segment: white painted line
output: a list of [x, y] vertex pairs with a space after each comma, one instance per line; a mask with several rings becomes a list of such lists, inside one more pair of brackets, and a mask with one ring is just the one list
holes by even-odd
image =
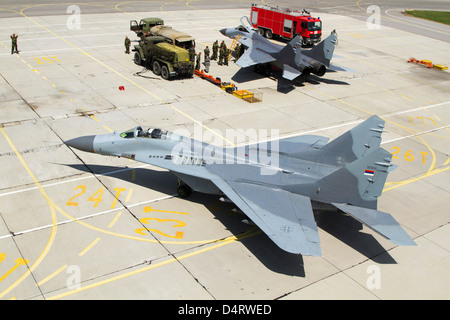
[[[129, 206], [112, 209], [89, 215], [78, 218], [74, 218], [76, 219], [74, 220], [71, 219], [59, 222], [56, 225], [58, 226], [73, 222], [79, 221], [106, 214], [112, 212], [121, 210], [134, 207], [141, 205], [159, 201], [172, 198], [178, 196], [178, 194], [172, 194], [174, 195], [170, 195], [159, 198], [146, 201], [130, 205]], [[31, 229], [18, 232], [14, 232], [14, 235], [15, 236], [20, 235], [53, 227], [53, 226], [54, 225], [50, 224], [49, 225], [45, 225], [40, 227], [38, 227]], [[9, 234], [9, 235], [2, 236], [1, 235], [0, 240], [11, 237], [13, 236], [13, 234]]]
[[[105, 173], [101, 173], [91, 174], [88, 176], [78, 178], [69, 180], [52, 183], [45, 185], [41, 186], [44, 188], [50, 187], [62, 184], [69, 183], [86, 179], [90, 179], [96, 177], [97, 175], [104, 176], [112, 175], [118, 173], [135, 169], [140, 168], [151, 166], [152, 165], [146, 164], [138, 166], [126, 168], [107, 172]], [[37, 187], [32, 187], [28, 188], [19, 190], [0, 194], [0, 197], [14, 194], [35, 190], [40, 188]]]

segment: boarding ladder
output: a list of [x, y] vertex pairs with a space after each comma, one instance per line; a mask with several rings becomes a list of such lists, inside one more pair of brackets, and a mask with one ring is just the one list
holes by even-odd
[[229, 54], [227, 59], [230, 60], [233, 51], [238, 42], [238, 41], [242, 36], [243, 35], [239, 35], [237, 36], [233, 39], [233, 40], [231, 45], [229, 49]]

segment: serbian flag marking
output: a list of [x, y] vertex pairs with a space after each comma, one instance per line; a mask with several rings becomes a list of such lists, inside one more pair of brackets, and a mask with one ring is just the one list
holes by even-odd
[[364, 175], [373, 176], [375, 172], [376, 171], [372, 170], [366, 169], [364, 173]]

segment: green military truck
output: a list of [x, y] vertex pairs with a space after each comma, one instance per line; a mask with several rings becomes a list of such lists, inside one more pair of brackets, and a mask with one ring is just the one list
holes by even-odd
[[161, 36], [149, 36], [140, 41], [138, 45], [135, 45], [133, 51], [135, 51], [134, 62], [139, 65], [143, 65], [153, 70], [155, 75], [160, 75], [163, 79], [168, 80], [174, 77], [181, 76], [192, 77], [194, 73], [194, 62], [191, 58], [188, 50], [175, 46], [167, 42], [165, 38]]
[[130, 23], [130, 30], [135, 32], [136, 33], [138, 37], [142, 37], [142, 35], [150, 33], [150, 29], [153, 27], [158, 26], [162, 26], [164, 25], [164, 21], [162, 19], [158, 18], [151, 17], [149, 18], [144, 18], [140, 20], [139, 24], [138, 25], [137, 20], [131, 20]]

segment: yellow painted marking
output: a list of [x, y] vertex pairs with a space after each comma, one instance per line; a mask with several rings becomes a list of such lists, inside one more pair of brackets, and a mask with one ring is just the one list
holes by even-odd
[[26, 63], [26, 64], [31, 70], [33, 68], [30, 64]]
[[91, 118], [98, 122], [100, 121], [93, 115], [90, 115]]
[[122, 214], [122, 211], [119, 211], [115, 216], [111, 222], [109, 223], [108, 227], [111, 228], [112, 228]]
[[228, 237], [221, 242], [217, 244], [208, 247], [203, 247], [200, 249], [175, 258], [171, 258], [167, 260], [154, 264], [149, 265], [144, 267], [140, 269], [134, 270], [127, 273], [116, 276], [94, 283], [85, 286], [77, 289], [59, 294], [48, 298], [50, 300], [54, 300], [59, 299], [94, 288], [119, 280], [150, 270], [164, 266], [174, 262], [180, 261], [203, 253], [228, 245], [244, 239], [250, 237], [254, 236], [261, 233], [259, 229], [255, 231], [256, 228], [252, 228], [241, 235]]
[[0, 253], [0, 263], [5, 259], [6, 255], [6, 253]]
[[45, 80], [47, 80], [49, 79], [45, 76], [43, 76], [41, 77]]
[[112, 130], [108, 127], [105, 125], [102, 126], [108, 131], [112, 133], [114, 131]]
[[413, 101], [413, 98], [410, 97], [402, 94], [399, 95], [404, 99], [408, 101]]
[[[150, 224], [150, 221], [156, 221], [160, 223], [173, 222], [174, 224], [170, 226], [176, 228], [187, 226], [186, 225], [186, 223], [182, 221], [173, 219], [169, 219], [149, 218], [143, 218], [139, 219], [139, 221], [145, 224]], [[176, 231], [175, 236], [170, 235], [163, 232], [157, 229], [147, 228], [137, 228], [139, 229], [135, 229], [135, 232], [142, 235], [146, 235], [145, 231], [152, 231], [166, 237], [178, 239], [182, 239], [183, 238], [184, 232]]]
[[[129, 202], [131, 198], [131, 196], [133, 192], [133, 188], [130, 188], [128, 192], [127, 196], [125, 200], [125, 202]], [[132, 180], [134, 180], [133, 178]]]
[[171, 211], [163, 210], [153, 209], [152, 207], [148, 206], [146, 206], [143, 211], [143, 212], [148, 213], [152, 212], [150, 211], [159, 212], [172, 213], [176, 214], [189, 215], [189, 213], [183, 212]]
[[37, 69], [33, 69], [32, 71], [38, 73], [36, 74], [40, 74], [39, 70]]
[[[153, 93], [118, 71], [112, 68], [106, 64], [102, 61], [96, 58], [91, 55], [64, 38], [60, 36], [53, 31], [44, 26], [32, 18], [23, 13], [23, 11], [29, 8], [39, 6], [41, 5], [35, 5], [21, 9], [20, 14], [24, 17], [40, 27], [53, 35], [70, 46], [77, 50], [81, 53], [88, 56], [93, 60], [106, 68], [125, 80], [142, 90], [156, 99], [162, 103], [170, 107], [174, 110], [183, 115], [192, 121], [200, 125], [205, 129], [209, 131], [214, 135], [219, 137], [230, 144], [232, 146], [236, 145], [215, 131], [204, 125], [202, 122], [195, 119], [181, 110]], [[104, 126], [109, 132], [114, 132], [108, 128]]]
[[56, 88], [57, 86], [53, 83], [51, 83], [52, 86]]
[[[436, 161], [436, 156], [434, 151], [426, 141], [421, 137], [417, 134], [414, 134], [413, 130], [410, 129], [404, 126], [390, 120], [384, 119], [382, 119], [409, 132], [413, 133], [416, 138], [422, 141], [423, 144], [429, 149], [432, 156], [432, 159], [431, 164], [427, 172], [427, 173], [435, 169]], [[366, 113], [370, 115], [373, 115], [373, 113], [369, 111], [354, 105], [350, 103], [338, 98], [328, 94], [316, 89], [309, 87], [308, 86], [309, 89], [331, 98], [342, 103], [351, 107]]]
[[449, 159], [448, 157], [444, 164], [444, 166], [448, 164], [449, 164], [450, 160], [450, 156]]
[[15, 261], [16, 264], [7, 272], [0, 278], [0, 282], [1, 282], [19, 267], [22, 265], [25, 265], [30, 261], [20, 258]]
[[43, 260], [50, 250], [56, 237], [57, 227], [56, 207], [55, 204], [46, 193], [45, 191], [28, 166], [19, 152], [6, 133], [3, 128], [0, 127], [0, 131], [3, 135], [25, 169], [47, 202], [49, 206], [51, 214], [52, 225], [51, 229], [50, 236], [43, 250], [35, 262], [29, 267], [25, 273], [21, 276], [12, 284], [6, 289], [0, 293], [0, 299], [10, 292], [26, 279], [39, 265]]
[[65, 95], [67, 94], [64, 92], [65, 91], [60, 90], [60, 92]]
[[89, 244], [85, 249], [78, 254], [80, 257], [84, 255], [96, 245], [101, 239], [102, 238], [97, 238]]
[[111, 206], [111, 209], [114, 209], [116, 205], [116, 204], [121, 192], [127, 190], [124, 188], [114, 188], [114, 189], [116, 192], [116, 194], [114, 198], [113, 202]]
[[383, 192], [389, 191], [398, 187], [406, 185], [434, 175], [439, 173], [444, 172], [450, 169], [450, 167], [446, 167], [446, 168], [439, 169], [435, 169], [424, 174], [424, 175], [414, 178], [402, 181], [397, 183], [396, 185], [383, 189]]
[[36, 286], [40, 286], [47, 282], [56, 276], [67, 268], [67, 265], [64, 265], [51, 274], [36, 284]]

